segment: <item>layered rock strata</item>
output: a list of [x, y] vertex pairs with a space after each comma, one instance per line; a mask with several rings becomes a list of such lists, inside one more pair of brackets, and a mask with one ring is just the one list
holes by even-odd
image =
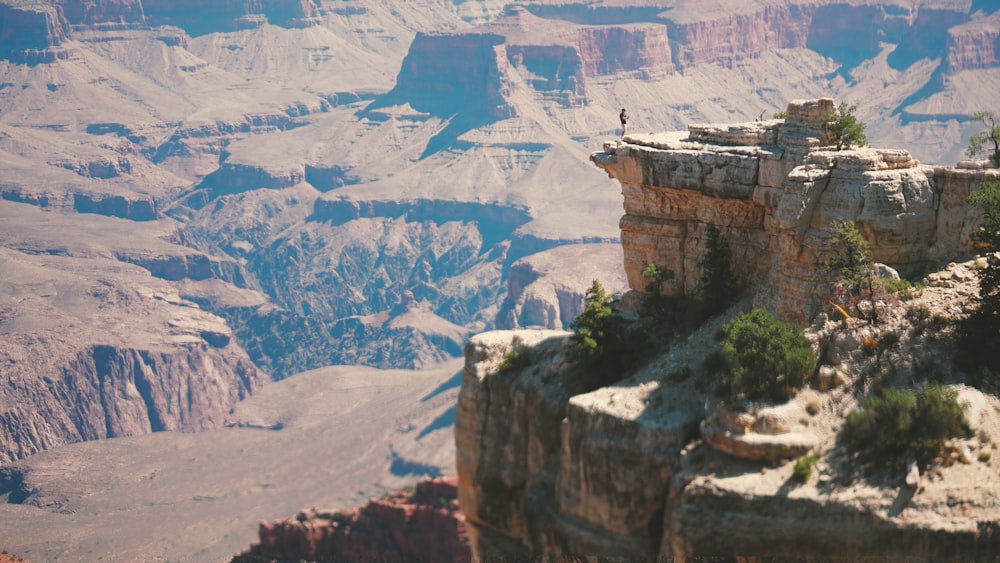
[[1000, 64], [1000, 10], [986, 18], [953, 28], [949, 31], [947, 39], [947, 65], [950, 70], [955, 71], [995, 67]]
[[400, 491], [381, 499], [373, 500], [362, 508], [351, 510], [309, 510], [300, 512], [296, 517], [276, 522], [260, 522], [259, 542], [231, 561], [237, 563], [314, 561], [447, 561], [465, 563], [472, 560], [464, 528], [464, 517], [458, 509], [456, 482], [454, 476], [419, 482], [412, 492]]
[[[669, 404], [691, 398], [682, 393], [670, 398], [658, 395], [655, 386], [645, 385], [635, 389], [592, 389], [565, 359], [567, 333], [556, 331], [499, 331], [475, 336], [466, 347], [466, 367], [457, 411], [455, 428], [460, 504], [465, 515], [475, 557], [521, 560], [533, 556], [613, 555], [638, 560], [650, 560], [656, 556], [672, 465], [697, 422], [693, 410], [680, 408], [664, 417], [643, 415], [645, 403], [665, 401]], [[528, 354], [545, 367], [499, 368], [512, 351]]]
[[821, 307], [829, 293], [830, 280], [819, 265], [826, 262], [830, 237], [840, 221], [854, 221], [873, 245], [873, 260], [892, 266], [904, 276], [925, 273], [930, 266], [969, 252], [969, 236], [976, 223], [975, 212], [964, 203], [983, 180], [1000, 178], [999, 170], [920, 166], [906, 151], [867, 148], [836, 151], [828, 147], [821, 122], [834, 105], [831, 99], [791, 102], [786, 119], [734, 125], [691, 126], [688, 132], [626, 136], [624, 141], [607, 143], [604, 151], [592, 155], [591, 160], [622, 185], [625, 213], [620, 222], [626, 272], [631, 289], [643, 293], [646, 282], [641, 271], [652, 262], [677, 274], [665, 289], [674, 294], [697, 292], [709, 226], [719, 229], [734, 254], [734, 272], [744, 286], [753, 288], [756, 302], [788, 320], [806, 323]]
[[517, 260], [511, 265], [507, 280], [507, 291], [497, 317], [497, 328], [508, 329], [535, 327], [550, 329], [568, 329], [573, 320], [584, 310], [586, 286], [580, 283], [596, 279], [611, 293], [620, 293], [627, 285], [619, 266], [622, 258], [621, 245], [614, 243], [592, 244], [564, 245]]
[[53, 5], [0, 3], [0, 57], [20, 64], [39, 64], [69, 58], [74, 51], [64, 46], [69, 34], [69, 26], [59, 5]]
[[[4, 248], [0, 253], [0, 269], [4, 281], [0, 286], [0, 366], [0, 464], [64, 444], [169, 430], [194, 432], [221, 426], [227, 413], [237, 403], [261, 387], [269, 378], [255, 367], [223, 319], [182, 298], [171, 283], [152, 276], [148, 270], [112, 259], [57, 255], [80, 252], [80, 248], [53, 250], [32, 239], [37, 233], [21, 224], [24, 253]], [[122, 260], [148, 261], [151, 268], [165, 278], [179, 279], [185, 275], [211, 274], [212, 263], [205, 255], [159, 256], [152, 254], [122, 256]], [[84, 246], [95, 242], [82, 236]]]

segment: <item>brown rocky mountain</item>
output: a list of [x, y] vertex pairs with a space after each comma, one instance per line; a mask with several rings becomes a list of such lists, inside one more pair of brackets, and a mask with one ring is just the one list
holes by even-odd
[[997, 8], [987, 1], [959, 1], [645, 2], [626, 3], [538, 1], [517, 9], [503, 1], [283, 0], [200, 3], [160, 0], [0, 0], [0, 202], [4, 268], [0, 350], [15, 361], [0, 368], [1, 459], [11, 460], [67, 442], [164, 430], [200, 430], [219, 425], [233, 404], [267, 381], [334, 364], [420, 368], [457, 356], [467, 335], [494, 327], [566, 326], [591, 279], [621, 280], [604, 250], [619, 242], [620, 187], [586, 162], [592, 152], [617, 135], [615, 114], [624, 105], [632, 112], [631, 133], [674, 130], [692, 123], [762, 120], [794, 99], [830, 96], [856, 103], [874, 146], [905, 147], [920, 162], [952, 164], [977, 128], [964, 116], [992, 105], [998, 77], [995, 47]]

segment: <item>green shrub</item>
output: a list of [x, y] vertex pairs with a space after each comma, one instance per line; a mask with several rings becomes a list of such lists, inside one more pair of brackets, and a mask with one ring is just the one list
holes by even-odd
[[685, 364], [685, 365], [668, 373], [666, 377], [668, 381], [678, 383], [689, 379], [693, 375], [693, 371], [690, 366]]
[[907, 307], [905, 314], [906, 319], [915, 324], [924, 324], [931, 318], [932, 312], [929, 306], [925, 302], [918, 305], [911, 305]]
[[524, 368], [531, 364], [531, 358], [528, 352], [515, 347], [506, 353], [501, 360], [498, 367], [498, 372], [502, 374], [509, 374]]
[[804, 483], [808, 481], [812, 475], [812, 471], [819, 458], [818, 454], [811, 453], [799, 457], [796, 461], [793, 468], [793, 475], [800, 483]]
[[739, 295], [740, 290], [732, 269], [732, 253], [729, 245], [715, 225], [709, 225], [707, 232], [706, 251], [700, 262], [701, 276], [699, 283], [699, 293], [704, 306], [706, 316], [714, 315], [726, 309]]
[[942, 385], [934, 384], [921, 387], [915, 391], [897, 388], [887, 388], [879, 395], [870, 396], [860, 409], [849, 414], [845, 422], [842, 435], [844, 446], [865, 465], [891, 465], [900, 470], [907, 460], [912, 458], [923, 464], [930, 461], [939, 454], [945, 442], [950, 438], [971, 436], [971, 431], [964, 415], [965, 405], [957, 403], [957, 391]]
[[689, 332], [701, 324], [705, 317], [703, 304], [698, 300], [682, 295], [664, 295], [663, 284], [675, 278], [673, 271], [659, 268], [655, 263], [647, 266], [642, 273], [647, 282], [645, 287], [646, 293], [639, 311], [641, 326], [634, 328], [637, 333], [642, 332], [648, 339], [654, 339], [649, 344], [654, 347], [658, 344], [669, 340], [678, 334]]
[[973, 120], [978, 121], [984, 125], [986, 129], [975, 134], [970, 139], [969, 146], [967, 150], [967, 155], [971, 158], [976, 158], [981, 152], [986, 152], [990, 161], [996, 166], [1000, 166], [1000, 117], [992, 112], [988, 111], [979, 111], [972, 115]]
[[977, 307], [960, 325], [958, 347], [961, 353], [956, 356], [962, 367], [970, 371], [985, 367], [995, 372], [1000, 372], [1000, 354], [994, 353], [1000, 341], [1000, 257], [996, 254], [1000, 249], [1000, 182], [992, 181], [983, 183], [970, 198], [970, 202], [983, 210], [982, 225], [971, 236], [985, 254], [985, 266], [977, 270], [979, 285], [979, 293]]
[[640, 366], [648, 357], [652, 349], [644, 335], [613, 309], [615, 298], [595, 279], [586, 294], [586, 304], [584, 310], [571, 324], [574, 333], [571, 339], [571, 358], [581, 371], [586, 389], [595, 389], [622, 379]]
[[923, 288], [922, 284], [914, 284], [907, 280], [902, 278], [898, 279], [888, 278], [879, 278], [878, 283], [883, 291], [892, 294], [897, 294], [903, 299], [911, 299], [917, 295]]
[[724, 337], [721, 347], [731, 366], [729, 378], [730, 392], [735, 396], [742, 396], [751, 400], [785, 401], [798, 389], [805, 385], [815, 366], [816, 360], [810, 344], [801, 328], [775, 319], [768, 311], [758, 308], [749, 313], [741, 313], [723, 327]]
[[835, 293], [834, 298], [845, 311], [849, 310], [857, 312], [857, 302], [865, 297], [869, 302], [870, 321], [877, 322], [877, 293], [882, 287], [876, 283], [875, 265], [871, 257], [870, 245], [854, 222], [848, 221], [840, 221], [834, 225], [829, 244], [830, 255], [824, 266], [826, 273], [833, 276]]
[[856, 106], [841, 102], [838, 107], [837, 111], [830, 111], [827, 115], [823, 127], [838, 151], [854, 145], [861, 147], [867, 145], [867, 139], [865, 133], [865, 125], [855, 117]]
[[715, 350], [709, 354], [703, 359], [701, 367], [703, 374], [710, 376], [725, 372], [729, 369], [729, 364], [725, 355], [719, 350]]

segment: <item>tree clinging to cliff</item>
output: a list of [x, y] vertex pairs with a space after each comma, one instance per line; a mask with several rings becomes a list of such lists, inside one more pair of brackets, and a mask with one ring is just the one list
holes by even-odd
[[732, 251], [719, 230], [715, 225], [709, 225], [707, 232], [706, 251], [700, 263], [702, 274], [700, 285], [701, 297], [705, 304], [706, 311], [709, 315], [718, 313], [725, 309], [738, 297], [739, 289], [736, 279], [732, 270]]
[[962, 326], [959, 347], [964, 351], [964, 358], [973, 364], [984, 365], [996, 371], [1000, 371], [1000, 357], [995, 352], [996, 347], [1000, 342], [1000, 256], [996, 253], [1000, 252], [1000, 182], [983, 182], [978, 191], [969, 198], [969, 202], [983, 210], [983, 218], [980, 228], [972, 234], [972, 238], [981, 248], [985, 255], [985, 266], [978, 270], [979, 282], [978, 308], [966, 319]]
[[970, 138], [967, 154], [970, 158], [974, 158], [982, 152], [992, 150], [988, 157], [991, 162], [996, 166], [1000, 167], [1000, 118], [991, 111], [980, 111], [973, 114], [972, 118], [977, 121], [982, 122], [986, 127], [986, 129], [977, 133]]
[[844, 221], [837, 224], [830, 240], [830, 249], [831, 255], [825, 265], [826, 272], [835, 277], [841, 304], [849, 308], [866, 294], [870, 302], [871, 320], [876, 320], [876, 269], [870, 253], [869, 244], [853, 221]]
[[855, 118], [856, 106], [841, 102], [838, 107], [837, 111], [830, 111], [827, 115], [823, 127], [830, 137], [831, 142], [835, 145], [838, 151], [853, 146], [862, 147], [867, 145], [867, 139], [865, 133], [865, 125]]

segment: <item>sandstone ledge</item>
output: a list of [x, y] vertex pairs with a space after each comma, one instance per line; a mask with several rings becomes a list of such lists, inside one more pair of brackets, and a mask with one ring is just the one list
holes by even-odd
[[698, 291], [700, 259], [704, 256], [708, 226], [718, 228], [737, 259], [733, 272], [754, 295], [756, 305], [767, 307], [784, 320], [807, 324], [824, 305], [830, 281], [816, 265], [823, 262], [835, 224], [853, 220], [869, 240], [880, 241], [871, 248], [874, 261], [893, 267], [905, 277], [920, 276], [939, 263], [971, 253], [970, 235], [979, 219], [965, 202], [983, 181], [1000, 178], [1000, 170], [963, 164], [956, 168], [923, 166], [905, 150], [868, 148], [835, 151], [828, 148], [822, 125], [826, 112], [833, 109], [832, 99], [791, 102], [786, 119], [730, 125], [691, 125], [688, 131], [626, 136], [623, 140], [605, 143], [603, 151], [592, 154], [591, 161], [621, 183], [625, 210], [621, 223], [626, 275], [631, 289], [643, 294], [646, 284], [640, 272], [652, 262], [677, 274], [665, 291], [689, 294]]

